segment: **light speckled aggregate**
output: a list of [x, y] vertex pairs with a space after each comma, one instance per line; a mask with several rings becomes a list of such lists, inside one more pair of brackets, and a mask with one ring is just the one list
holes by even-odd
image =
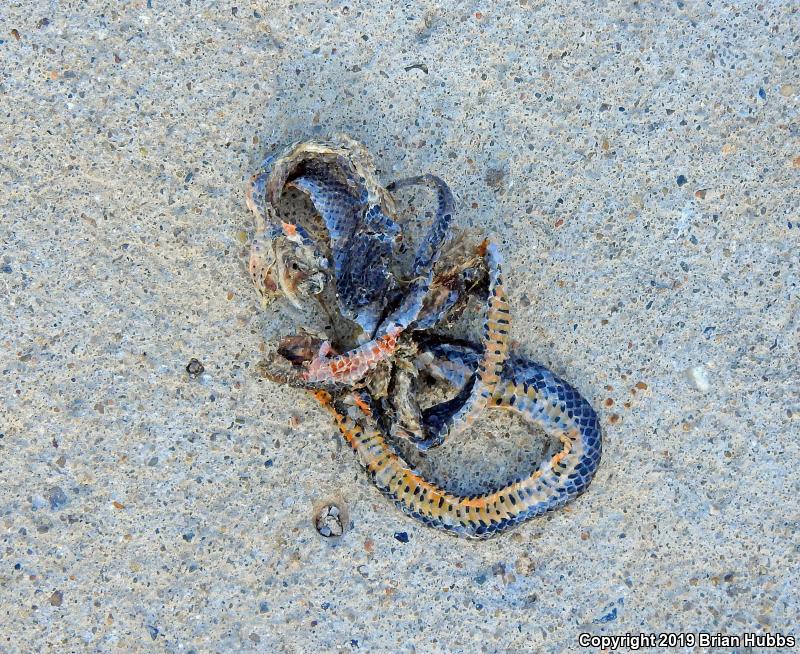
[[[800, 325], [799, 15], [791, 3], [546, 3], [334, 3], [21, 2], [0, 5], [0, 651], [531, 652], [576, 651], [578, 632], [788, 630], [799, 623]], [[516, 349], [572, 382], [599, 411], [604, 434], [604, 461], [587, 494], [563, 510], [488, 542], [461, 542], [417, 524], [379, 497], [315, 400], [262, 379], [254, 372], [265, 342], [292, 331], [297, 321], [283, 304], [260, 309], [246, 267], [251, 224], [243, 192], [250, 173], [275, 144], [345, 130], [373, 152], [383, 181], [435, 171], [455, 192], [457, 225], [493, 233], [502, 253]], [[489, 411], [418, 464], [426, 476], [460, 493], [479, 493], [526, 471], [546, 447], [512, 417]], [[315, 510], [327, 504], [345, 507], [350, 523], [335, 544], [316, 533]], [[425, 222], [435, 203], [424, 188], [403, 191], [404, 219]], [[193, 356], [205, 367], [195, 378], [185, 368]]]

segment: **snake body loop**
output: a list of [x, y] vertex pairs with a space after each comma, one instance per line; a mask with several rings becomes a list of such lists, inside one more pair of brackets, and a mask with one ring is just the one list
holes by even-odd
[[[323, 390], [314, 395], [333, 416], [345, 440], [355, 452], [376, 487], [402, 511], [429, 526], [460, 536], [485, 539], [532, 518], [561, 507], [582, 493], [592, 480], [601, 458], [602, 442], [599, 421], [593, 409], [576, 390], [542, 366], [522, 358], [514, 357], [507, 361], [495, 391], [488, 400], [487, 407], [513, 411], [561, 442], [561, 450], [529, 475], [491, 492], [472, 496], [460, 496], [449, 492], [426, 480], [396, 453], [379, 427], [375, 418], [365, 406], [368, 398], [360, 397], [360, 402], [349, 405], [343, 401], [335, 401]], [[478, 357], [466, 353], [462, 360], [473, 364]]]

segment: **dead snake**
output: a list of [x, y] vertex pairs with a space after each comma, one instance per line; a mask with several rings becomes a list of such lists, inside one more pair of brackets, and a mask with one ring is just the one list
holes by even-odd
[[[500, 254], [494, 244], [485, 242], [474, 250], [485, 266], [486, 301], [480, 345], [433, 332], [469, 295], [464, 282], [477, 268], [457, 261], [448, 273], [437, 272], [437, 264], [452, 232], [453, 197], [444, 181], [432, 175], [409, 178], [384, 188], [378, 181], [371, 158], [363, 146], [342, 134], [330, 138], [298, 142], [267, 158], [248, 186], [248, 205], [255, 215], [256, 232], [251, 250], [250, 270], [255, 287], [265, 302], [283, 294], [296, 304], [304, 296], [319, 295], [332, 273], [341, 316], [361, 326], [364, 341], [344, 354], [331, 356], [331, 345], [325, 342], [309, 361], [290, 364], [276, 356], [270, 364], [269, 377], [309, 390], [329, 412], [378, 489], [402, 510], [427, 525], [460, 536], [485, 539], [566, 504], [587, 489], [601, 460], [602, 438], [598, 418], [592, 407], [574, 388], [537, 363], [509, 353], [510, 314], [502, 281]], [[448, 435], [466, 429], [484, 408], [507, 408], [563, 444], [560, 451], [528, 475], [493, 491], [468, 497], [454, 494], [426, 480], [405, 461], [391, 439], [405, 438], [422, 450], [439, 445]], [[403, 290], [391, 269], [402, 231], [396, 220], [392, 190], [425, 183], [438, 193], [436, 218], [417, 249], [409, 282]], [[280, 221], [277, 205], [284, 188], [290, 185], [308, 196], [325, 224], [329, 237], [330, 259], [301, 226]], [[425, 374], [456, 389], [453, 398], [422, 411], [415, 396], [417, 374]], [[389, 366], [395, 385], [380, 398], [370, 391], [370, 380]], [[404, 348], [412, 353], [404, 361], [398, 352]]]

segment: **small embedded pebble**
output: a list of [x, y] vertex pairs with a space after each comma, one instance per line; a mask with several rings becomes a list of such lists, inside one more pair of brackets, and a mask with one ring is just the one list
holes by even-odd
[[617, 616], [617, 609], [615, 606], [613, 609], [600, 617], [594, 620], [593, 619], [593, 624], [605, 624], [612, 621], [616, 620]]
[[519, 574], [528, 575], [535, 570], [535, 565], [533, 561], [529, 556], [525, 554], [521, 554], [517, 560], [515, 564], [515, 571]]
[[50, 606], [59, 607], [63, 604], [63, 592], [56, 589], [52, 594], [49, 599]]
[[157, 627], [150, 625], [146, 625], [146, 627], [152, 640], [156, 640], [159, 634], [159, 631]]
[[678, 186], [682, 186], [688, 182], [687, 177], [682, 174], [677, 176], [676, 181]]
[[49, 500], [51, 510], [57, 510], [63, 508], [68, 502], [68, 497], [61, 487], [55, 486], [50, 489]]
[[502, 187], [505, 174], [504, 168], [496, 168], [494, 169], [490, 169], [485, 173], [484, 179], [487, 185], [495, 189], [498, 189]]
[[689, 380], [696, 389], [702, 392], [707, 392], [710, 388], [710, 384], [707, 372], [703, 366], [696, 366], [687, 370], [686, 374]]
[[192, 358], [186, 367], [186, 371], [192, 378], [196, 378], [204, 372], [204, 367], [202, 363], [198, 360], [196, 358]]
[[407, 72], [414, 69], [418, 69], [427, 74], [430, 72], [426, 64], [422, 63], [417, 63], [404, 67], [404, 69]]
[[409, 542], [409, 537], [407, 533], [405, 532], [395, 532], [394, 534], [394, 538], [400, 542], [405, 543]]

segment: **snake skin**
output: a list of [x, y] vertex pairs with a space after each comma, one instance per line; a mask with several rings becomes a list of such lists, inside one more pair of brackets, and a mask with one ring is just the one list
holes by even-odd
[[[294, 145], [275, 157], [266, 184], [266, 191], [270, 206], [276, 206], [285, 185], [292, 186], [307, 194], [322, 218], [329, 232], [338, 301], [341, 313], [355, 322], [368, 334], [374, 332], [390, 291], [397, 285], [390, 270], [401, 231], [394, 219], [394, 206], [390, 196], [366, 171], [374, 168], [370, 157], [360, 145], [341, 137], [330, 141], [307, 142]], [[334, 161], [336, 165], [325, 165], [325, 161]]]
[[[602, 439], [598, 417], [587, 401], [572, 387], [544, 367], [509, 352], [510, 312], [502, 280], [500, 251], [488, 240], [474, 249], [463, 249], [441, 262], [452, 235], [453, 196], [445, 183], [435, 175], [421, 175], [381, 187], [366, 149], [343, 134], [324, 139], [296, 143], [267, 158], [248, 188], [247, 201], [257, 220], [250, 267], [255, 287], [265, 301], [282, 294], [293, 302], [320, 293], [332, 270], [341, 315], [362, 327], [365, 342], [337, 356], [329, 342], [322, 342], [316, 355], [307, 354], [309, 339], [294, 337], [298, 350], [287, 347], [267, 365], [271, 378], [308, 389], [330, 413], [377, 488], [407, 514], [432, 527], [463, 537], [485, 539], [566, 504], [588, 488], [601, 459]], [[467, 497], [456, 495], [425, 480], [402, 459], [391, 439], [404, 438], [422, 451], [438, 445], [449, 435], [468, 428], [485, 408], [509, 409], [562, 443], [562, 449], [531, 473], [489, 493]], [[423, 183], [437, 192], [437, 210], [432, 226], [420, 241], [407, 283], [398, 279], [394, 270], [395, 247], [402, 238], [391, 192]], [[327, 228], [332, 261], [327, 260], [303, 229], [278, 219], [277, 201], [286, 186], [293, 186], [308, 196]], [[462, 310], [467, 298], [485, 287], [483, 332], [480, 344], [455, 339], [432, 331]], [[421, 372], [455, 389], [454, 397], [422, 411], [417, 400]]]

